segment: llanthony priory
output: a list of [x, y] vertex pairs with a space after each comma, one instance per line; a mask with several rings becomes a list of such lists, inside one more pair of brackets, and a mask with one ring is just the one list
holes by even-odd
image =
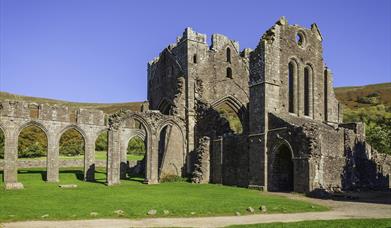
[[[332, 191], [362, 189], [390, 189], [391, 157], [377, 152], [366, 143], [364, 125], [360, 123], [342, 123], [342, 108], [333, 92], [333, 74], [323, 61], [322, 35], [317, 25], [313, 24], [308, 28], [289, 24], [283, 16], [268, 30], [263, 34], [254, 50], [247, 48], [240, 51], [238, 43], [221, 34], [212, 34], [210, 46], [206, 36], [187, 27], [181, 37], [162, 51], [159, 56], [148, 64], [148, 100], [139, 111], [123, 110], [111, 115], [105, 115], [101, 110], [83, 109], [74, 110], [60, 105], [36, 104], [7, 100], [0, 103], [0, 128], [5, 134], [5, 147], [4, 160], [0, 160], [0, 167], [3, 171], [5, 186], [10, 189], [23, 187], [23, 183], [17, 181], [17, 168], [43, 167], [47, 169], [46, 182], [59, 182], [59, 168], [83, 166], [85, 181], [93, 181], [96, 167], [107, 167], [107, 185], [120, 184], [121, 180], [133, 171], [145, 175], [145, 183], [156, 184], [163, 178], [169, 176], [189, 177], [194, 183], [215, 183], [255, 188], [267, 191], [278, 191], [313, 192], [317, 190]], [[47, 160], [18, 160], [18, 136], [23, 129], [32, 125], [41, 128], [46, 134], [48, 142]], [[59, 139], [65, 131], [72, 128], [80, 132], [85, 142], [84, 160], [61, 160], [59, 156]], [[146, 154], [143, 160], [138, 162], [127, 161], [126, 151], [129, 140], [135, 136], [143, 138], [146, 146]], [[108, 150], [106, 163], [95, 161], [95, 140], [102, 131], [108, 131]]]

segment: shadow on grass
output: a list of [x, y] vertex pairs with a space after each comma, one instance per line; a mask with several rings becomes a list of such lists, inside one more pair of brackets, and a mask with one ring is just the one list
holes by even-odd
[[306, 194], [308, 197], [315, 198], [332, 200], [337, 201], [342, 201], [359, 202], [366, 203], [387, 204], [391, 204], [391, 189], [387, 189], [389, 190], [382, 190], [350, 191], [334, 193], [322, 192], [319, 189], [317, 194], [311, 193]]
[[18, 170], [18, 175], [31, 174], [40, 174], [41, 176], [42, 181], [47, 181], [47, 171], [45, 170], [28, 170], [20, 169], [22, 170]]
[[133, 181], [141, 183], [144, 183], [145, 178], [144, 175], [140, 174], [129, 174], [129, 172], [126, 178], [123, 178], [123, 180]]

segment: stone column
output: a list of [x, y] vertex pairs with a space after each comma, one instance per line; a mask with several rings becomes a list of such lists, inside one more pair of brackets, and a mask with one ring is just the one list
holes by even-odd
[[17, 169], [18, 147], [18, 140], [17, 136], [16, 127], [14, 127], [14, 128], [6, 130], [4, 133], [5, 137], [4, 152], [4, 163], [5, 161], [4, 170], [4, 181], [6, 185], [8, 184], [12, 184], [17, 183]]
[[58, 182], [59, 180], [59, 141], [56, 136], [56, 132], [49, 131], [48, 138], [48, 144], [47, 165], [47, 182]]
[[85, 147], [84, 166], [84, 180], [87, 181], [94, 181], [95, 179], [95, 137], [91, 135], [87, 135]]
[[108, 143], [108, 148], [107, 169], [107, 185], [112, 186], [110, 185], [120, 184], [120, 142], [119, 131], [114, 129], [110, 129], [108, 133], [109, 134]]
[[147, 158], [145, 172], [146, 170], [146, 178], [144, 182], [148, 184], [157, 184], [158, 182], [158, 145], [158, 137], [156, 134], [152, 133], [151, 132], [151, 136], [148, 137], [147, 146], [148, 150], [147, 151]]

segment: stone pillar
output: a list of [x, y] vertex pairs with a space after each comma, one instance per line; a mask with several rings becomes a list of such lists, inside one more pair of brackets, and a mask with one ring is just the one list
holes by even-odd
[[146, 170], [146, 178], [144, 182], [148, 184], [157, 184], [158, 182], [158, 168], [159, 170], [158, 163], [158, 137], [156, 134], [152, 133], [148, 138], [147, 145], [148, 150], [147, 151], [147, 158], [145, 172]]
[[4, 163], [5, 161], [4, 170], [4, 181], [6, 185], [8, 184], [12, 184], [17, 183], [17, 169], [18, 147], [18, 138], [17, 133], [15, 127], [12, 129], [4, 132], [5, 137], [4, 152]]
[[86, 139], [85, 149], [84, 164], [84, 180], [87, 181], [94, 181], [95, 179], [95, 137], [88, 135]]
[[58, 182], [59, 180], [59, 140], [57, 140], [56, 133], [54, 132], [49, 132], [48, 136], [48, 144], [47, 165], [47, 182]]
[[108, 148], [107, 169], [107, 185], [112, 186], [110, 185], [120, 184], [120, 160], [121, 162], [120, 155], [120, 140], [119, 131], [114, 129], [110, 129], [108, 133], [109, 134], [108, 143]]
[[128, 164], [127, 163], [127, 139], [122, 137], [119, 138], [121, 138], [120, 145], [120, 178], [122, 179], [126, 179], [127, 177]]

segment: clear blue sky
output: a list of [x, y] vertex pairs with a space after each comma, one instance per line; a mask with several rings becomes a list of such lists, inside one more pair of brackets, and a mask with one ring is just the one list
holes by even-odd
[[361, 85], [391, 81], [391, 0], [372, 0], [282, 1], [227, 1], [199, 0], [195, 1], [175, 0], [156, 1], [106, 0], [0, 0], [0, 58], [0, 90], [23, 95], [36, 96], [74, 101], [97, 102], [114, 102], [146, 100], [146, 76], [147, 62], [157, 56], [162, 49], [173, 43], [178, 35], [182, 34], [185, 27], [191, 27], [197, 31], [208, 35], [209, 40], [211, 33], [222, 33], [239, 42], [242, 49], [246, 47], [255, 48], [260, 37], [282, 15], [286, 16], [290, 24], [298, 24], [308, 27], [315, 21], [319, 26], [324, 38], [323, 42], [325, 62], [334, 71], [334, 86]]

